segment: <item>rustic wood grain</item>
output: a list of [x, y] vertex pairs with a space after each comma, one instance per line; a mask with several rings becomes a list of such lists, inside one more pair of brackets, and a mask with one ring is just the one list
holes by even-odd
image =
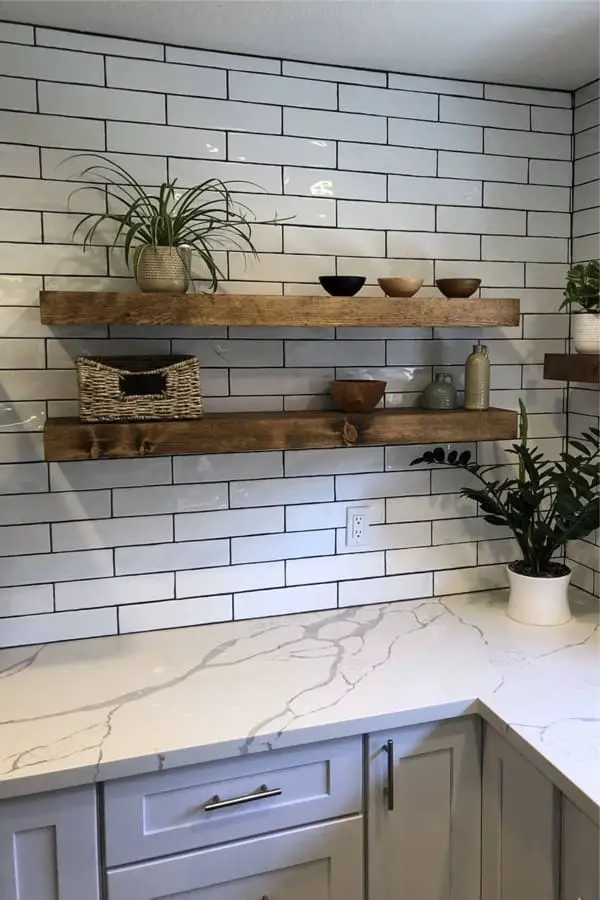
[[515, 325], [519, 323], [519, 299], [476, 299], [358, 297], [242, 295], [110, 293], [70, 292], [40, 292], [41, 322], [47, 325], [105, 324], [215, 326], [346, 326], [419, 327]]
[[600, 355], [566, 354], [546, 354], [544, 360], [544, 379], [554, 380], [582, 382], [600, 383]]
[[45, 458], [51, 461], [215, 453], [396, 444], [445, 443], [516, 438], [517, 432], [517, 417], [514, 411], [495, 409], [480, 412], [466, 410], [430, 411], [415, 409], [378, 410], [371, 413], [349, 414], [334, 411], [266, 412], [209, 414], [199, 420], [152, 422], [89, 424], [74, 418], [55, 418], [47, 420], [44, 433]]

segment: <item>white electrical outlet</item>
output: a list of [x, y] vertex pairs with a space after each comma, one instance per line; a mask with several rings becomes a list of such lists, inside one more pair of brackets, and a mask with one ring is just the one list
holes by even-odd
[[367, 532], [370, 526], [370, 507], [348, 507], [346, 519], [346, 546], [359, 546], [367, 543]]

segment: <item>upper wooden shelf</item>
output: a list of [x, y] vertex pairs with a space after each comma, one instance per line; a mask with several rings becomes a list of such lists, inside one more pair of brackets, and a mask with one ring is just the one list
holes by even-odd
[[40, 292], [41, 322], [48, 325], [113, 324], [145, 325], [228, 326], [363, 326], [381, 327], [488, 326], [519, 324], [519, 299], [468, 299], [302, 296], [242, 295], [189, 293], [185, 294], [156, 294], [103, 292]]
[[544, 378], [551, 380], [600, 383], [600, 355], [568, 354], [546, 354], [544, 361]]
[[439, 443], [511, 439], [517, 436], [517, 414], [512, 411], [492, 408], [485, 411], [469, 411], [462, 409], [447, 411], [429, 411], [416, 408], [402, 408], [355, 414], [333, 411], [265, 412], [208, 414], [196, 420], [107, 423], [86, 423], [74, 418], [56, 418], [47, 420], [44, 433], [45, 459], [54, 461], [174, 455], [375, 445]]

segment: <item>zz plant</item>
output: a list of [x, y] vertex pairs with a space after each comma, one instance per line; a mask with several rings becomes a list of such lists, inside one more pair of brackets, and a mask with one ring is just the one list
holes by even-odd
[[582, 311], [590, 313], [600, 313], [600, 264], [597, 259], [586, 263], [573, 265], [568, 272], [564, 299], [559, 308], [571, 308], [575, 306], [580, 306]]
[[569, 541], [583, 539], [599, 526], [600, 512], [599, 486], [600, 482], [600, 431], [593, 426], [576, 440], [572, 439], [557, 461], [549, 461], [538, 448], [529, 446], [527, 411], [520, 400], [519, 441], [508, 450], [518, 464], [515, 475], [495, 479], [494, 473], [507, 467], [500, 465], [480, 465], [471, 460], [471, 452], [451, 450], [448, 454], [441, 446], [426, 452], [410, 464], [445, 465], [462, 470], [480, 483], [481, 487], [464, 487], [460, 494], [475, 501], [482, 510], [484, 520], [493, 525], [509, 527], [520, 548], [523, 559], [510, 565], [515, 572], [537, 578], [554, 577], [566, 574], [568, 568], [552, 559]]

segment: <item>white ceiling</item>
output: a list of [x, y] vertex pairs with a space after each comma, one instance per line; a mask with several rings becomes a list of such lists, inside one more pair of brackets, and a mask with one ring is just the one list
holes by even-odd
[[574, 89], [599, 76], [599, 0], [0, 0], [1, 19], [205, 48], [351, 66], [524, 85]]

